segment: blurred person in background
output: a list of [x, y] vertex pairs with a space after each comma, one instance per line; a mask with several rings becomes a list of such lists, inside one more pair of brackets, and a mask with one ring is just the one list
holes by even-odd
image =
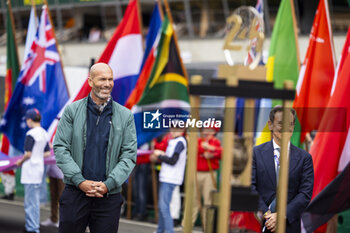
[[[216, 134], [219, 129], [213, 128], [202, 128], [200, 136], [198, 139], [197, 162], [196, 185], [194, 188], [194, 195], [192, 215], [192, 224], [194, 225], [197, 219], [199, 211], [201, 211], [201, 215], [200, 213], [203, 228], [205, 228], [206, 212], [207, 206], [211, 204], [211, 192], [217, 190], [217, 183], [216, 185], [217, 176], [216, 171], [219, 169], [222, 150], [221, 143], [216, 137]], [[203, 204], [201, 209], [200, 203], [201, 201], [203, 197]]]
[[63, 191], [64, 187], [63, 179], [63, 175], [62, 171], [58, 168], [56, 164], [52, 164], [47, 166], [47, 171], [46, 173], [49, 178], [50, 196], [50, 207], [51, 211], [50, 213], [50, 217], [41, 223], [42, 226], [50, 226], [58, 228], [59, 224], [58, 219], [59, 221], [58, 207], [59, 209], [59, 199]]
[[[135, 168], [134, 174], [132, 182], [133, 189], [132, 193], [135, 205], [133, 209], [133, 219], [135, 219], [139, 221], [146, 221], [147, 219], [147, 210], [148, 188], [148, 184], [150, 168], [150, 164], [148, 163], [141, 163], [143, 164], [138, 164]], [[139, 148], [141, 150], [148, 150], [149, 148], [148, 142]]]
[[40, 126], [41, 116], [37, 109], [30, 109], [25, 113], [26, 122], [30, 130], [26, 134], [24, 146], [24, 156], [16, 162], [16, 166], [22, 166], [21, 173], [21, 182], [24, 186], [24, 199], [25, 221], [25, 232], [34, 232], [39, 233], [40, 224], [40, 185], [42, 181], [44, 173], [44, 157], [50, 156], [49, 138], [48, 133]]
[[10, 170], [12, 171], [4, 172], [0, 173], [1, 180], [4, 187], [4, 196], [1, 198], [5, 200], [9, 200], [13, 201], [14, 200], [15, 192], [15, 188], [16, 184], [15, 175], [14, 171]]
[[161, 150], [155, 150], [153, 154], [149, 157], [152, 162], [161, 162], [161, 169], [159, 175], [159, 183], [160, 181], [159, 190], [158, 201], [159, 215], [157, 233], [173, 233], [174, 229], [173, 220], [170, 211], [170, 204], [173, 192], [176, 186], [181, 185], [183, 182], [186, 162], [187, 154], [187, 142], [185, 136], [184, 137], [185, 129], [183, 128], [179, 128], [171, 127], [170, 130], [171, 138], [167, 144], [167, 148], [165, 152]]
[[[181, 204], [181, 200], [180, 185], [177, 185], [174, 189], [172, 195], [170, 203], [170, 213], [174, 223], [174, 227], [178, 226], [180, 224]], [[158, 137], [153, 140], [154, 148], [154, 150], [160, 150], [164, 152], [164, 155], [169, 141], [172, 138], [171, 133], [167, 133]]]

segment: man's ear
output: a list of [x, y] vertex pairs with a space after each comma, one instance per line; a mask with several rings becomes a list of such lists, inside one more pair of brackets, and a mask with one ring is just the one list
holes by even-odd
[[270, 131], [274, 130], [273, 129], [273, 122], [269, 120], [268, 121], [268, 126]]
[[88, 78], [88, 83], [90, 87], [94, 86], [92, 84], [92, 80], [90, 76]]

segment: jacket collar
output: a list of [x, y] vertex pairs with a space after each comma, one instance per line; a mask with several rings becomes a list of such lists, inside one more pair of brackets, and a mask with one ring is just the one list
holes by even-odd
[[263, 157], [263, 163], [272, 183], [273, 183], [273, 186], [276, 186], [276, 173], [274, 168], [275, 168], [273, 153], [274, 148], [273, 146], [272, 139], [271, 141], [266, 143], [262, 150], [261, 156]]
[[[262, 148], [262, 152], [261, 156], [263, 157], [263, 163], [273, 185], [276, 186], [276, 175], [274, 159], [273, 152], [274, 148], [272, 140], [271, 141], [266, 143], [264, 147]], [[297, 157], [298, 157], [296, 149], [294, 145], [290, 143], [289, 154], [289, 174], [292, 172], [295, 167], [297, 163]]]

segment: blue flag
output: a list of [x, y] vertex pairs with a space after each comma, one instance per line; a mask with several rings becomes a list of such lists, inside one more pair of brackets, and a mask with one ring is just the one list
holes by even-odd
[[145, 41], [146, 46], [144, 56], [142, 62], [141, 71], [143, 67], [143, 66], [147, 59], [149, 55], [149, 54], [152, 50], [152, 48], [154, 48], [157, 37], [159, 40], [160, 30], [162, 25], [162, 21], [159, 9], [158, 4], [155, 4], [155, 6], [153, 10], [150, 22], [149, 27], [148, 33], [146, 37], [146, 43]]
[[54, 120], [69, 98], [69, 94], [66, 85], [58, 51], [57, 51], [53, 28], [48, 18], [48, 9], [44, 5], [36, 35], [18, 78], [13, 95], [9, 103], [8, 107], [0, 124], [0, 129], [9, 139], [12, 145], [18, 150], [23, 151], [25, 135], [28, 129], [26, 125], [24, 114], [27, 110], [33, 108], [37, 108], [40, 112], [42, 117], [41, 124], [43, 128], [48, 129], [52, 121]]

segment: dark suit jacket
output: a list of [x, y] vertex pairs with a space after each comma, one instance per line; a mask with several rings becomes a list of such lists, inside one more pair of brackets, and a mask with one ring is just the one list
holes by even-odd
[[[288, 184], [287, 215], [286, 232], [290, 233], [299, 232], [301, 231], [300, 226], [300, 222], [301, 214], [308, 204], [311, 198], [313, 190], [313, 183], [314, 179], [313, 164], [311, 155], [305, 151], [290, 144], [289, 165], [289, 179]], [[257, 146], [253, 150], [252, 179], [252, 188], [258, 192], [260, 197], [259, 204], [259, 208], [264, 213], [267, 211], [270, 204], [276, 197], [277, 190], [276, 189], [276, 176], [272, 141], [270, 141], [261, 145]]]

